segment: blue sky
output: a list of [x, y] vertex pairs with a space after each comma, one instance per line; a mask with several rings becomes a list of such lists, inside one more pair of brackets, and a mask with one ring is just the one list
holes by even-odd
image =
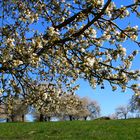
[[85, 97], [85, 96], [92, 100], [96, 100], [99, 104], [101, 108], [101, 115], [109, 115], [115, 112], [115, 108], [119, 106], [120, 105], [124, 105], [128, 104], [129, 100], [133, 94], [133, 92], [129, 90], [128, 90], [125, 92], [121, 92], [121, 91], [119, 88], [118, 90], [114, 92], [112, 91], [110, 86], [106, 83], [105, 85], [105, 89], [101, 89], [99, 86], [95, 89], [94, 89], [90, 87], [87, 81], [79, 80], [78, 82], [81, 86], [79, 90], [78, 89], [77, 94], [81, 97]]

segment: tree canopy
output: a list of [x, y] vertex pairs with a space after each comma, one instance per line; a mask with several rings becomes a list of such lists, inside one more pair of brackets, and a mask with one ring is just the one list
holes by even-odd
[[[33, 98], [35, 93], [40, 92], [39, 85], [43, 83], [47, 84], [45, 91], [47, 93], [57, 92], [59, 94], [68, 93], [68, 92], [72, 93], [79, 87], [72, 84], [78, 79], [81, 78], [88, 80], [91, 86], [95, 89], [98, 84], [104, 89], [104, 82], [108, 81], [113, 90], [116, 90], [119, 85], [124, 92], [126, 88], [132, 88], [139, 96], [139, 86], [136, 81], [140, 75], [140, 71], [131, 69], [132, 61], [139, 52], [140, 43], [138, 39], [140, 29], [137, 25], [133, 26], [129, 23], [121, 27], [118, 21], [126, 19], [133, 15], [139, 20], [140, 14], [140, 0], [134, 0], [124, 6], [119, 6], [112, 0], [64, 0], [7, 0], [3, 0], [0, 4], [1, 10], [0, 37], [0, 95], [1, 101], [3, 101], [11, 96], [19, 96], [27, 100], [26, 102], [30, 101], [29, 98]], [[126, 53], [128, 48], [124, 47], [124, 42], [128, 42], [131, 41], [137, 45], [130, 54]], [[134, 79], [136, 83], [132, 82]]]

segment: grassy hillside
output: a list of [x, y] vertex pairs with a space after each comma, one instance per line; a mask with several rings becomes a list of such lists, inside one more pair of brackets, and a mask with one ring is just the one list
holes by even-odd
[[76, 121], [68, 122], [70, 121], [62, 122], [45, 122], [39, 123], [41, 122], [31, 123], [0, 123], [0, 140], [140, 140], [140, 119], [131, 119], [129, 120], [105, 120], [85, 121]]

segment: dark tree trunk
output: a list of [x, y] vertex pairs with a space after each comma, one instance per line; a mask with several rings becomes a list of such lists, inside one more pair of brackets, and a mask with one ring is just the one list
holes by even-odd
[[50, 121], [51, 119], [51, 117], [47, 116], [45, 116], [44, 119], [44, 121]]
[[23, 113], [21, 117], [22, 119], [22, 121], [23, 123], [25, 119], [25, 115]]
[[15, 121], [15, 117], [12, 113], [11, 117], [11, 121], [14, 122]]
[[42, 122], [43, 122], [44, 118], [43, 114], [40, 114], [39, 121]]
[[9, 122], [10, 121], [9, 118], [6, 118], [6, 122]]
[[70, 114], [69, 116], [69, 120], [72, 121], [73, 119], [73, 118]]
[[127, 114], [126, 115], [125, 113], [124, 118], [127, 119]]
[[51, 117], [48, 117], [48, 121], [52, 120], [51, 119]]
[[85, 119], [83, 120], [87, 120], [87, 116], [83, 118]]
[[45, 115], [44, 119], [45, 123], [47, 121], [47, 117]]

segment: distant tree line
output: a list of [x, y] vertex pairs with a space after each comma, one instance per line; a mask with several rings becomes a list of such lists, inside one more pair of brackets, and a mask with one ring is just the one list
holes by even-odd
[[109, 116], [104, 116], [100, 117], [100, 114], [101, 110], [99, 105], [97, 101], [93, 101], [85, 97], [82, 98], [72, 93], [70, 94], [58, 94], [52, 93], [48, 94], [41, 92], [37, 94], [35, 94], [36, 96], [37, 97], [33, 99], [35, 100], [28, 101], [28, 103], [23, 100], [19, 99], [21, 98], [17, 96], [9, 96], [9, 98], [6, 98], [4, 104], [2, 101], [0, 104], [0, 119], [6, 120], [6, 122], [15, 122], [20, 121], [24, 122], [25, 120], [25, 115], [29, 113], [33, 116], [33, 120], [42, 122], [43, 121], [51, 121], [53, 117], [54, 118], [58, 118], [56, 119], [60, 121], [68, 120], [72, 121], [73, 120], [80, 120], [95, 119], [99, 118], [100, 119], [126, 119], [130, 117], [130, 113], [135, 114], [135, 118], [139, 118], [140, 116], [140, 100], [139, 96], [137, 96], [133, 95], [128, 105], [124, 106], [123, 105], [119, 106], [115, 109], [115, 113]]
[[98, 118], [100, 115], [100, 108], [99, 104], [95, 101], [92, 101], [85, 97], [84, 98], [80, 98], [79, 96], [72, 94], [70, 94], [58, 95], [54, 93], [51, 93], [46, 96], [42, 96], [42, 99], [40, 94], [35, 94], [38, 95], [37, 98], [38, 99], [31, 104], [28, 104], [20, 99], [19, 97], [13, 97], [6, 99], [5, 104], [1, 103], [0, 108], [0, 118], [2, 118], [6, 120], [6, 122], [13, 122], [20, 121], [24, 122], [25, 120], [25, 115], [29, 113], [29, 111], [32, 115], [35, 121], [50, 121], [52, 117], [53, 118], [57, 118], [59, 120], [68, 120], [72, 121], [73, 120], [77, 120], [81, 119], [83, 120], [87, 120], [87, 118], [92, 119]]

